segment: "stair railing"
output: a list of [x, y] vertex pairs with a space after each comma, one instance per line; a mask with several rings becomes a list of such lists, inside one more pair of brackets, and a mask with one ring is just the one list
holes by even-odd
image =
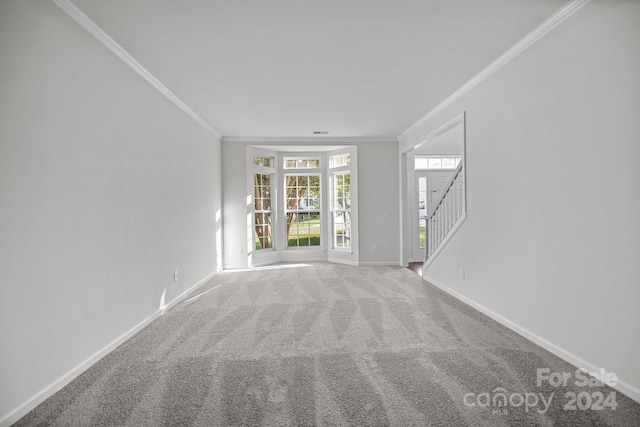
[[465, 212], [464, 176], [463, 169], [463, 162], [460, 163], [452, 175], [430, 216], [426, 219], [427, 244], [425, 260], [430, 258], [445, 240], [447, 236]]

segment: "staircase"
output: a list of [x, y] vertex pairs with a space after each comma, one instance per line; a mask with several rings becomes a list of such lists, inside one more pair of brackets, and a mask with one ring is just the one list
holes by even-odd
[[430, 263], [466, 218], [466, 200], [464, 188], [465, 184], [463, 167], [464, 161], [460, 163], [452, 175], [434, 209], [426, 221], [426, 246], [425, 267]]

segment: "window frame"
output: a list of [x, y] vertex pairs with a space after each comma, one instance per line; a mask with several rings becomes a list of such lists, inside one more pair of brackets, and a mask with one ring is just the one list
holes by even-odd
[[[300, 171], [319, 170], [323, 169], [324, 160], [321, 154], [323, 153], [314, 153], [311, 155], [304, 155], [300, 156], [290, 155], [293, 153], [283, 153], [280, 163], [283, 171], [289, 170]], [[318, 161], [318, 167], [287, 167], [286, 164], [287, 161], [295, 161], [301, 160], [308, 161]]]
[[[329, 196], [330, 198], [330, 211], [327, 222], [327, 227], [330, 231], [329, 242], [329, 261], [333, 262], [350, 263], [354, 262], [359, 264], [359, 235], [358, 226], [359, 218], [358, 211], [359, 207], [358, 198], [359, 187], [358, 182], [358, 165], [357, 146], [343, 147], [327, 152], [327, 174], [331, 187]], [[335, 245], [335, 239], [334, 235], [335, 227], [334, 215], [335, 215], [334, 193], [333, 182], [335, 174], [349, 172], [350, 176], [350, 226], [350, 247], [340, 247]], [[349, 164], [332, 167], [331, 157], [338, 157], [345, 155], [349, 155]]]
[[[323, 217], [325, 216], [323, 210], [324, 203], [323, 202], [324, 193], [323, 184], [323, 175], [319, 168], [297, 169], [292, 168], [288, 169], [284, 169], [282, 174], [283, 180], [283, 192], [282, 203], [284, 212], [283, 219], [287, 219], [283, 221], [284, 233], [284, 249], [289, 250], [314, 249], [324, 249], [324, 239], [325, 231], [323, 225]], [[318, 207], [313, 209], [300, 209], [298, 204], [296, 209], [289, 209], [288, 202], [290, 200], [288, 189], [293, 188], [297, 189], [302, 188], [296, 184], [295, 188], [288, 185], [288, 177], [292, 176], [299, 177], [318, 177]], [[309, 244], [305, 246], [299, 244], [295, 246], [289, 246], [290, 237], [286, 230], [288, 223], [288, 215], [294, 213], [296, 217], [316, 213], [319, 219], [319, 245], [311, 245], [311, 231], [309, 228]], [[306, 188], [311, 188], [308, 182]], [[298, 244], [300, 240], [298, 237]], [[304, 172], [299, 171], [304, 170]]]
[[[257, 252], [265, 250], [274, 250], [275, 235], [274, 224], [275, 211], [274, 206], [274, 189], [273, 182], [275, 177], [275, 173], [263, 173], [255, 170], [253, 174], [254, 180], [253, 205], [253, 218], [255, 245], [253, 249]], [[262, 183], [256, 183], [256, 176], [267, 177], [269, 178], [268, 189], [269, 187], [269, 209], [262, 209], [258, 209], [256, 193], [256, 188], [265, 187]], [[269, 226], [269, 232], [270, 246], [265, 247], [264, 242], [265, 237], [260, 237], [257, 231], [259, 226], [265, 227]], [[264, 215], [268, 215], [270, 219], [269, 221], [265, 222]], [[263, 215], [262, 220], [259, 225], [258, 222], [259, 215]], [[261, 248], [257, 248], [258, 241], [260, 241]], [[264, 200], [268, 198], [263, 197], [260, 199]]]
[[[247, 237], [246, 252], [249, 266], [269, 265], [278, 262], [293, 262], [326, 261], [355, 265], [359, 265], [357, 222], [357, 145], [319, 146], [316, 151], [313, 147], [298, 145], [270, 145], [247, 145]], [[319, 206], [320, 246], [288, 246], [286, 207], [286, 175], [320, 175], [320, 189]], [[351, 175], [351, 248], [333, 248], [332, 219], [329, 164], [330, 156], [336, 154], [349, 154], [350, 164], [339, 167], [345, 170], [349, 170]], [[276, 213], [272, 217], [272, 248], [255, 250], [255, 204], [254, 175], [256, 173], [272, 173], [272, 210]], [[319, 160], [319, 168], [285, 168], [285, 159]], [[274, 157], [273, 168], [255, 164], [254, 156], [267, 158]], [[317, 233], [316, 222], [312, 220], [312, 233]]]
[[[330, 211], [331, 249], [335, 251], [339, 251], [352, 252], [352, 234], [353, 214], [352, 210], [353, 202], [353, 197], [352, 190], [353, 186], [351, 168], [351, 157], [350, 153], [339, 152], [341, 153], [329, 154], [327, 164], [329, 165], [328, 172], [330, 184]], [[349, 175], [349, 208], [342, 207], [340, 208], [336, 207], [337, 202], [336, 199], [336, 179], [339, 175], [344, 176]], [[337, 213], [348, 213], [349, 217], [348, 223], [349, 246], [338, 246], [337, 241], [338, 236], [337, 229], [337, 223], [335, 219]], [[342, 157], [347, 155], [350, 161], [345, 165], [331, 167], [333, 157]], [[346, 238], [346, 233], [342, 232], [341, 235], [343, 239]], [[346, 227], [348, 221], [344, 221], [343, 226]], [[346, 186], [343, 181], [342, 187]]]
[[[415, 155], [414, 160], [414, 171], [435, 170], [455, 170], [458, 166], [462, 160], [462, 155]], [[420, 160], [427, 160], [427, 167], [418, 167], [417, 162]], [[442, 166], [445, 160], [454, 160], [454, 166]], [[440, 166], [430, 166], [431, 160], [437, 160], [440, 159]]]
[[[249, 196], [247, 202], [247, 207], [248, 211], [247, 216], [247, 255], [252, 254], [262, 256], [275, 251], [279, 240], [276, 226], [278, 195], [276, 190], [278, 180], [277, 167], [277, 156], [275, 152], [251, 149], [247, 151], [249, 167], [247, 187]], [[257, 214], [264, 213], [268, 213], [264, 210], [256, 211], [255, 176], [257, 174], [270, 176], [270, 200], [271, 208], [269, 212], [271, 217], [270, 229], [271, 237], [271, 246], [267, 248], [257, 248], [258, 233], [256, 231], [256, 226]], [[256, 163], [255, 158], [265, 158], [270, 159], [271, 166], [267, 166]]]

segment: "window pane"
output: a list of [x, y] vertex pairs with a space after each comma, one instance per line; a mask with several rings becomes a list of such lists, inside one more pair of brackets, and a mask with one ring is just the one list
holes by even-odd
[[287, 221], [287, 247], [300, 247], [321, 246], [320, 183], [320, 175], [285, 175], [285, 209]]
[[427, 178], [422, 176], [418, 178], [418, 188], [419, 186], [418, 195], [418, 231], [419, 247], [424, 249], [426, 240], [426, 222], [427, 208], [426, 204], [427, 198]]
[[429, 166], [427, 167], [431, 168], [440, 169], [442, 166], [442, 159], [440, 158], [429, 158]]
[[452, 169], [456, 167], [456, 159], [454, 158], [443, 158], [442, 161], [442, 167], [445, 168], [452, 168]]
[[330, 166], [331, 168], [335, 168], [349, 165], [350, 163], [350, 155], [348, 154], [342, 154], [338, 155], [332, 156], [330, 158]]
[[254, 159], [254, 164], [257, 165], [261, 166], [272, 167], [272, 163], [273, 159], [272, 157], [267, 157], [255, 156]]
[[298, 159], [284, 158], [284, 168], [289, 169], [298, 169], [319, 168], [320, 166], [320, 159]]
[[271, 186], [271, 175], [263, 174], [254, 174], [254, 212], [255, 246], [256, 250], [272, 248], [271, 213], [272, 215], [270, 184]]
[[460, 164], [461, 158], [459, 157], [422, 157], [420, 158], [416, 157], [415, 162], [415, 169], [454, 169]]
[[335, 211], [333, 221], [334, 226], [333, 241], [333, 246], [336, 248], [351, 248], [351, 215], [350, 211]]
[[321, 246], [320, 230], [320, 212], [306, 212], [304, 213], [291, 213], [287, 215], [288, 222], [287, 227], [287, 247], [306, 247]]
[[428, 169], [429, 165], [428, 160], [428, 158], [422, 157], [416, 157], [415, 160], [415, 169]]
[[333, 248], [349, 248], [351, 245], [351, 223], [350, 200], [350, 172], [334, 173], [332, 183], [333, 191], [332, 198], [333, 220]]

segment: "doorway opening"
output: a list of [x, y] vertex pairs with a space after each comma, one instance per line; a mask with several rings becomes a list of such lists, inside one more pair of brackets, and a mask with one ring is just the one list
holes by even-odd
[[416, 244], [414, 251], [414, 260], [419, 259], [424, 259], [426, 255], [427, 239], [427, 220], [434, 212], [435, 208], [442, 197], [451, 179], [462, 159], [461, 156], [439, 157], [420, 155], [416, 155], [414, 163], [415, 179], [415, 200], [418, 204], [413, 208], [417, 210], [416, 221], [413, 226], [413, 229], [417, 234], [414, 239]]
[[[462, 171], [465, 161], [465, 117], [463, 113], [430, 134], [412, 148], [404, 153], [402, 157], [404, 165], [405, 180], [402, 205], [405, 222], [403, 229], [403, 265], [416, 262], [426, 262], [427, 253], [433, 254], [434, 247], [442, 242], [440, 238], [444, 233], [436, 219], [436, 215], [441, 216], [443, 201], [451, 197], [451, 193], [456, 193], [456, 198], [461, 199], [456, 191], [461, 190], [459, 194], [465, 199], [465, 186], [458, 177], [464, 178]], [[453, 203], [443, 203], [447, 206], [457, 206], [466, 212], [466, 203], [457, 201]], [[456, 180], [456, 190], [451, 190], [452, 180]], [[438, 236], [439, 240], [433, 240], [433, 236]]]

